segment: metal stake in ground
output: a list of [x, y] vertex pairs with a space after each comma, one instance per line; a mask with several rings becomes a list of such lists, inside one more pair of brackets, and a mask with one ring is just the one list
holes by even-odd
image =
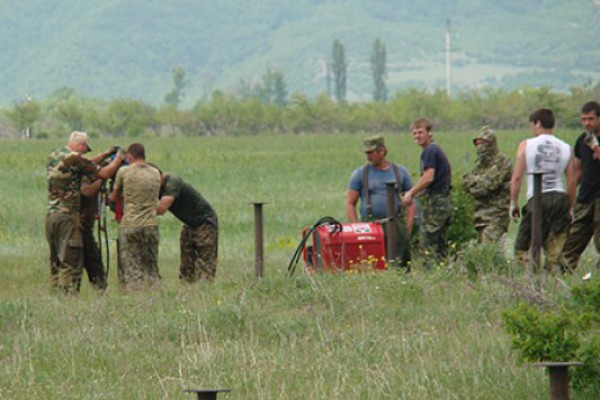
[[532, 238], [531, 255], [532, 264], [531, 266], [533, 275], [538, 274], [540, 270], [540, 265], [542, 242], [542, 177], [543, 173], [537, 172], [532, 174], [533, 176], [533, 200], [532, 207], [533, 205], [531, 225]]
[[396, 191], [395, 187], [396, 183], [394, 180], [390, 182], [386, 182], [386, 213], [387, 217], [386, 230], [386, 250], [388, 267], [392, 266], [396, 266], [397, 256], [396, 246], [397, 238], [397, 233], [395, 228], [396, 208]]
[[264, 257], [263, 232], [263, 221], [262, 206], [267, 203], [261, 202], [253, 202], [254, 208], [255, 232], [255, 273], [258, 278], [262, 278], [263, 276]]
[[569, 379], [568, 368], [571, 366], [583, 366], [583, 362], [544, 362], [533, 364], [536, 366], [548, 368], [549, 373], [550, 395], [549, 400], [570, 400], [569, 387]]
[[230, 389], [184, 389], [184, 392], [192, 393], [196, 393], [197, 395], [197, 399], [200, 400], [216, 400], [217, 396], [218, 393], [223, 392], [229, 392], [232, 390]]

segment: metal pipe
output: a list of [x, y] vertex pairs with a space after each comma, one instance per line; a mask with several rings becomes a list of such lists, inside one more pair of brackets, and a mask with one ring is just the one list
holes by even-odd
[[536, 366], [547, 368], [549, 372], [550, 400], [570, 400], [569, 387], [569, 377], [568, 370], [570, 366], [583, 366], [583, 362], [543, 362], [534, 364]]
[[263, 233], [263, 219], [262, 206], [266, 203], [260, 202], [254, 202], [254, 212], [255, 234], [255, 273], [258, 278], [263, 278], [264, 256]]
[[542, 242], [542, 177], [543, 173], [533, 173], [533, 190], [534, 188], [532, 207], [533, 205], [531, 225], [532, 234], [531, 259], [532, 263], [531, 268], [534, 275], [540, 273], [540, 265]]
[[191, 393], [196, 393], [197, 395], [197, 399], [200, 400], [216, 400], [217, 396], [218, 393], [223, 392], [229, 392], [232, 390], [230, 389], [184, 389], [184, 392]]
[[386, 182], [386, 212], [387, 220], [385, 228], [386, 228], [386, 249], [388, 268], [397, 264], [397, 250], [396, 252], [397, 233], [395, 227], [397, 215], [396, 210], [396, 191], [395, 187], [396, 183], [394, 180], [390, 182]]

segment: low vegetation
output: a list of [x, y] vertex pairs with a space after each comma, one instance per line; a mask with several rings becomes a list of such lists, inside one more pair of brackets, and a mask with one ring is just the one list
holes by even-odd
[[[522, 129], [528, 126], [527, 115], [540, 106], [553, 108], [557, 117], [558, 129], [580, 129], [579, 110], [584, 103], [600, 97], [600, 84], [589, 81], [582, 86], [572, 87], [569, 93], [555, 92], [546, 87], [540, 88], [524, 87], [512, 90], [485, 88], [465, 91], [448, 98], [444, 92], [410, 89], [395, 92], [387, 102], [339, 103], [324, 94], [312, 99], [301, 93], [286, 95], [277, 83], [283, 79], [277, 72], [270, 72], [263, 77], [264, 83], [254, 86], [245, 93], [213, 92], [209, 99], [200, 100], [190, 109], [177, 108], [173, 103], [155, 106], [141, 100], [117, 98], [108, 101], [86, 97], [69, 88], [58, 89], [45, 99], [31, 99], [16, 103], [0, 112], [0, 136], [36, 138], [58, 138], [73, 130], [85, 130], [94, 137], [159, 137], [240, 136], [266, 134], [311, 134], [408, 132], [411, 122], [419, 116], [430, 116], [438, 130], [453, 131], [477, 130], [485, 123], [496, 129]], [[176, 74], [174, 92], [169, 93], [167, 97], [177, 97], [182, 95], [177, 88], [185, 78]]]
[[[0, 398], [89, 399], [193, 398], [184, 388], [231, 388], [232, 392], [218, 396], [223, 399], [491, 399], [548, 398], [548, 378], [541, 369], [519, 362], [520, 352], [511, 348], [511, 336], [505, 332], [501, 314], [523, 302], [534, 304], [527, 289], [527, 275], [512, 264], [510, 248], [516, 230], [512, 224], [506, 250], [463, 247], [450, 263], [427, 273], [415, 267], [409, 275], [400, 271], [310, 275], [299, 269], [292, 278], [286, 276], [288, 262], [300, 238], [301, 229], [326, 215], [346, 221], [344, 205], [347, 181], [352, 170], [366, 162], [361, 151], [362, 134], [335, 134], [327, 135], [269, 135], [232, 137], [158, 138], [97, 138], [91, 144], [97, 153], [115, 143], [125, 146], [137, 139], [145, 143], [149, 160], [193, 183], [217, 209], [221, 226], [217, 281], [211, 285], [186, 286], [178, 282], [178, 223], [172, 215], [161, 217], [160, 268], [164, 286], [159, 291], [123, 294], [117, 290], [116, 267], [112, 262], [107, 293], [101, 297], [84, 282], [79, 298], [66, 298], [48, 293], [47, 250], [43, 231], [46, 189], [44, 166], [47, 153], [67, 140], [3, 140], [0, 150], [0, 358]], [[582, 288], [582, 276], [595, 271], [596, 252], [585, 253], [580, 270], [560, 280], [546, 277], [541, 303], [557, 304], [569, 295], [588, 308], [598, 303]], [[436, 133], [436, 140], [447, 150], [456, 177], [472, 166], [474, 155], [470, 132]], [[254, 275], [254, 245], [252, 204], [255, 200], [265, 202], [265, 277], [258, 281]], [[390, 159], [401, 162], [417, 177], [419, 150], [407, 134], [386, 133]], [[500, 147], [512, 156], [519, 140], [529, 135], [524, 131], [498, 131]], [[590, 360], [597, 354], [597, 345], [577, 354]], [[565, 131], [563, 137], [572, 143], [577, 131]], [[114, 240], [116, 225], [111, 222], [110, 238]], [[585, 392], [577, 390], [572, 394], [583, 400]]]

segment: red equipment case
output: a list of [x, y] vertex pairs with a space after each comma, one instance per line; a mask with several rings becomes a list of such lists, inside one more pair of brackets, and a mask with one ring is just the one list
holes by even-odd
[[[320, 272], [325, 270], [338, 271], [358, 269], [374, 269], [381, 270], [386, 269], [385, 254], [385, 242], [383, 230], [380, 224], [370, 223], [350, 223], [341, 225], [341, 232], [338, 225], [319, 225], [312, 234], [312, 240], [308, 239], [303, 252], [303, 258], [306, 266]], [[305, 236], [310, 228], [305, 228], [302, 235]]]

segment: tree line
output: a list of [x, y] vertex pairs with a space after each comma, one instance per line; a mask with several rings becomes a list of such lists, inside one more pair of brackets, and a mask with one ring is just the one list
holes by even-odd
[[312, 98], [300, 93], [289, 94], [284, 73], [276, 69], [268, 69], [258, 82], [242, 80], [233, 92], [217, 90], [188, 109], [180, 108], [188, 82], [185, 70], [179, 67], [172, 70], [173, 89], [165, 95], [163, 105], [153, 105], [138, 99], [123, 99], [102, 100], [86, 97], [69, 88], [61, 88], [42, 100], [27, 98], [0, 112], [0, 136], [59, 137], [73, 130], [86, 130], [90, 135], [112, 137], [149, 135], [156, 136], [174, 136], [250, 135], [264, 133], [282, 134], [355, 132], [376, 133], [395, 131], [408, 131], [411, 121], [423, 115], [433, 120], [438, 130], [476, 129], [485, 123], [497, 129], [518, 129], [527, 125], [527, 116], [535, 108], [548, 107], [554, 110], [562, 127], [579, 128], [578, 111], [584, 102], [600, 99], [600, 85], [589, 80], [580, 86], [572, 87], [568, 93], [553, 91], [549, 88], [523, 87], [512, 91], [489, 87], [465, 90], [449, 98], [444, 90], [407, 89], [397, 91], [388, 97], [385, 44], [378, 38], [373, 44], [370, 60], [373, 83], [373, 102], [347, 103], [346, 60], [344, 47], [336, 38], [332, 48], [332, 61], [327, 63], [327, 92]]

